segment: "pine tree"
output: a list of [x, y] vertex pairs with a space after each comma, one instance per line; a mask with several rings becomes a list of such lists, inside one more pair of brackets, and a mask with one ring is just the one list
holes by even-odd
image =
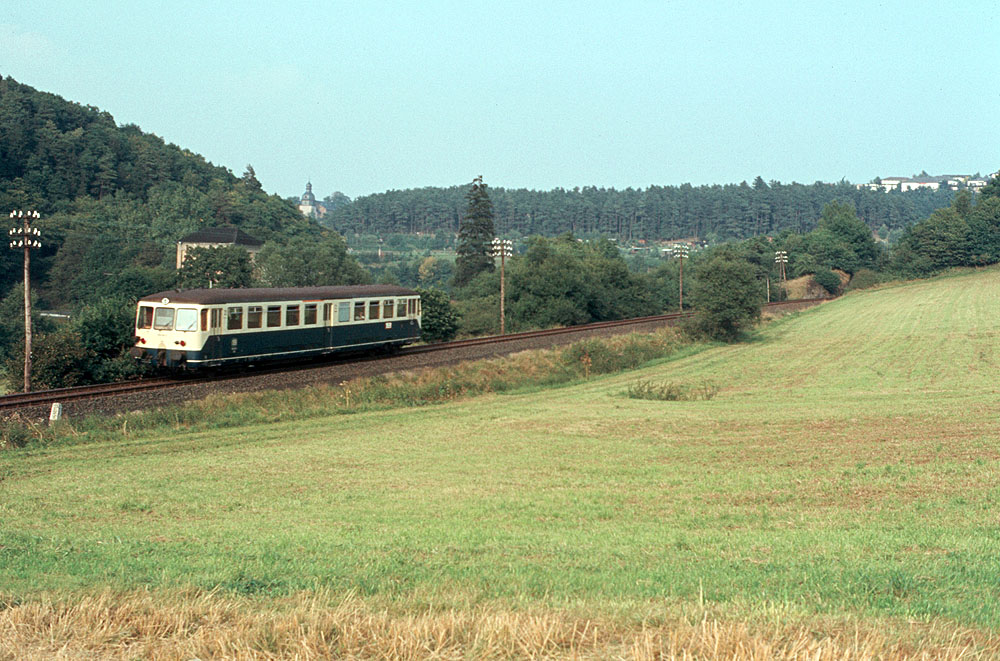
[[453, 285], [457, 288], [466, 285], [477, 275], [484, 271], [491, 271], [495, 268], [491, 250], [492, 240], [494, 236], [493, 207], [481, 175], [473, 179], [472, 186], [466, 194], [468, 205], [460, 225]]
[[254, 191], [262, 191], [262, 185], [256, 177], [255, 172], [252, 165], [248, 164], [245, 171], [242, 176], [242, 181], [247, 188]]

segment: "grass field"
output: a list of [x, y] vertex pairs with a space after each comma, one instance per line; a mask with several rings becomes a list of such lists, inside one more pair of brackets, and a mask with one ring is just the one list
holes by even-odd
[[[479, 397], [436, 406], [333, 416], [216, 431], [145, 434], [107, 442], [0, 452], [0, 658], [86, 651], [124, 658], [203, 654], [251, 658], [290, 656], [615, 656], [649, 658], [687, 650], [701, 656], [855, 658], [923, 653], [952, 658], [1000, 655], [1000, 407], [998, 357], [1000, 272], [993, 270], [859, 293], [772, 323], [750, 343], [715, 347], [626, 373], [553, 389]], [[348, 614], [401, 647], [350, 647], [343, 620], [307, 647], [300, 623], [311, 622], [313, 635], [333, 613]], [[666, 401], [627, 398], [626, 391], [638, 381], [694, 388], [709, 382], [719, 388], [714, 397]], [[159, 614], [180, 628], [144, 637], [125, 615], [131, 603], [135, 612]], [[66, 622], [84, 622], [103, 621], [108, 635], [75, 640]], [[205, 622], [216, 622], [219, 647], [187, 647]]]

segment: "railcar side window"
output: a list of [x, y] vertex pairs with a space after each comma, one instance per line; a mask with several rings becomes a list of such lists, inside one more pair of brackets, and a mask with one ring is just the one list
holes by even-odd
[[261, 306], [249, 306], [247, 310], [247, 328], [262, 328], [262, 317], [263, 315]]
[[323, 309], [323, 320], [325, 324], [331, 320], [332, 310], [332, 303], [325, 303]]
[[243, 307], [231, 307], [227, 309], [227, 330], [241, 330], [243, 327]]
[[221, 328], [222, 322], [222, 308], [213, 308], [211, 311], [211, 329], [217, 329]]
[[303, 323], [306, 325], [313, 325], [317, 323], [317, 304], [306, 304], [304, 311], [304, 318]]
[[299, 325], [300, 311], [300, 305], [290, 305], [286, 307], [285, 326], [295, 326]]
[[380, 310], [379, 301], [371, 301], [369, 304], [369, 318], [372, 320], [378, 319]]
[[267, 327], [279, 327], [281, 324], [281, 305], [267, 307]]
[[394, 301], [390, 300], [384, 300], [383, 303], [383, 317], [387, 319], [391, 319], [394, 315], [393, 313], [394, 309]]
[[350, 322], [350, 302], [340, 302], [338, 305], [338, 322]]
[[198, 326], [198, 314], [196, 309], [185, 308], [177, 309], [176, 316], [176, 321], [175, 330], [180, 331], [196, 331]]
[[154, 329], [161, 330], [172, 330], [175, 312], [176, 311], [172, 308], [157, 307], [155, 310], [153, 322]]
[[140, 306], [139, 309], [137, 319], [137, 328], [144, 329], [152, 328], [153, 314], [153, 307], [149, 306]]
[[205, 308], [200, 311], [201, 325], [201, 331], [208, 331], [209, 309]]
[[397, 301], [396, 316], [399, 317], [406, 317], [406, 303], [405, 299], [400, 299]]
[[365, 302], [360, 301], [355, 303], [354, 308], [354, 321], [361, 321], [365, 319]]
[[408, 313], [412, 315], [412, 314], [416, 314], [416, 299], [409, 299], [408, 308]]

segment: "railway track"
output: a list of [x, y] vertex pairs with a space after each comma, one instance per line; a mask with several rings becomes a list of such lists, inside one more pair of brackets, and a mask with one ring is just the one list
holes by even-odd
[[[348, 356], [329, 361], [276, 365], [240, 373], [227, 372], [205, 376], [171, 377], [161, 377], [107, 384], [98, 384], [0, 396], [0, 415], [28, 408], [49, 407], [55, 403], [75, 402], [94, 398], [132, 394], [149, 391], [210, 383], [214, 381], [251, 378], [273, 373], [308, 369], [324, 365], [363, 360], [375, 360], [382, 356]], [[607, 328], [637, 326], [648, 324], [670, 324], [692, 315], [690, 311], [622, 320], [601, 322], [578, 326], [547, 329], [496, 336], [491, 336], [404, 348], [395, 354], [399, 356], [451, 351], [474, 346], [520, 341], [540, 337], [573, 334], [581, 334]], [[766, 304], [765, 309], [779, 309], [783, 307], [812, 305], [829, 299], [804, 299]]]

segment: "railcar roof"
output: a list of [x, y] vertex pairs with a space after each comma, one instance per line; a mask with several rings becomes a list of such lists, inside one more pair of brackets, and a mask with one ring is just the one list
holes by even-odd
[[356, 285], [354, 286], [327, 286], [284, 288], [241, 288], [237, 289], [215, 288], [207, 288], [163, 291], [143, 297], [139, 302], [158, 303], [167, 298], [172, 303], [202, 304], [207, 305], [234, 303], [294, 300], [318, 300], [396, 296], [416, 296], [417, 292], [406, 288], [390, 285]]

